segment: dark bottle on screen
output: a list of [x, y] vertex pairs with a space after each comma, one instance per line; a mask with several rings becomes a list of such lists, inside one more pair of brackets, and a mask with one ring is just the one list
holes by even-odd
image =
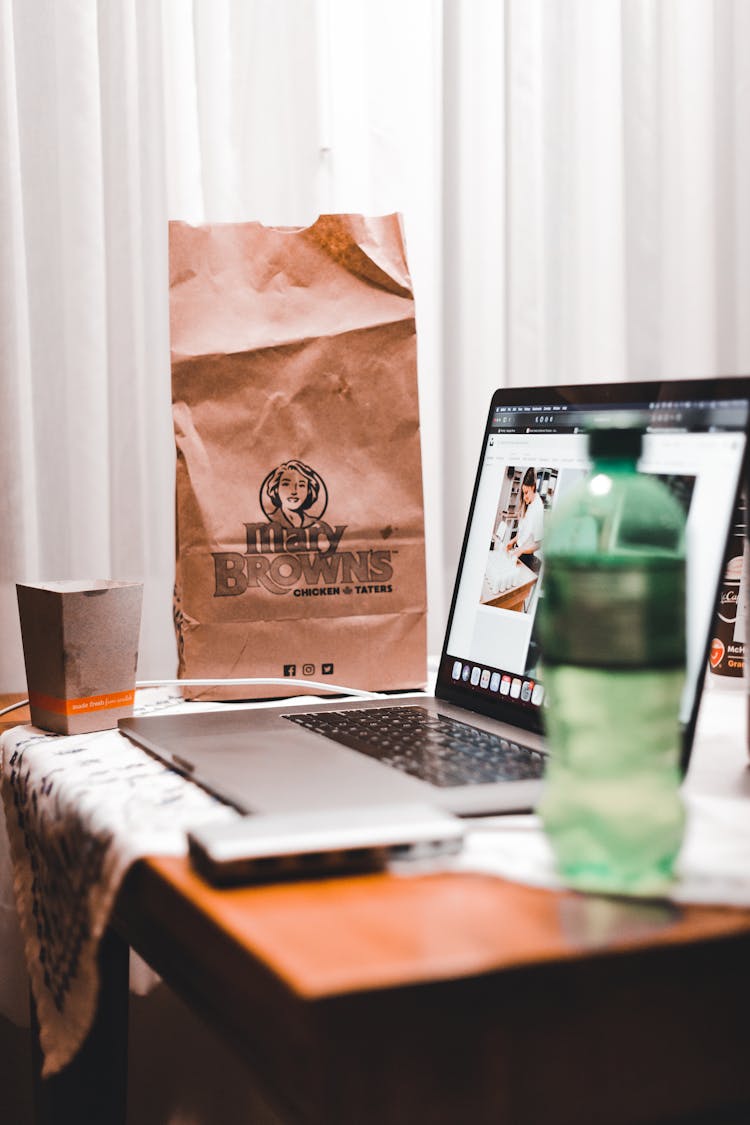
[[543, 591], [539, 609], [546, 691], [544, 712], [550, 755], [540, 814], [563, 880], [576, 888], [607, 893], [642, 895], [662, 894], [669, 885], [684, 829], [684, 811], [680, 793], [680, 705], [685, 679], [685, 511], [662, 480], [636, 471], [642, 443], [641, 429], [601, 429], [589, 433], [590, 473], [561, 497], [545, 537]]
[[742, 494], [738, 500], [728, 540], [725, 567], [712, 634], [709, 658], [709, 668], [715, 684], [744, 688], [745, 638], [746, 620], [746, 572], [745, 543], [747, 531], [747, 510], [745, 498]]

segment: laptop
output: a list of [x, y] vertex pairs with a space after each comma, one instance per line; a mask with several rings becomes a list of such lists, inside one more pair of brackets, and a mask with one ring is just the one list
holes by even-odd
[[[543, 735], [544, 671], [535, 623], [544, 594], [544, 520], [588, 467], [586, 429], [593, 422], [612, 422], [625, 412], [645, 428], [640, 470], [659, 475], [685, 506], [688, 565], [687, 672], [681, 707], [682, 767], [687, 770], [703, 684], [729, 528], [744, 470], [750, 399], [750, 378], [499, 389], [491, 400], [433, 695], [401, 694], [365, 700], [329, 699], [300, 708], [287, 703], [262, 710], [227, 708], [201, 713], [136, 717], [119, 721], [122, 733], [243, 812], [275, 813], [340, 806], [406, 803], [429, 804], [464, 817], [534, 809], [541, 794], [547, 752]], [[509, 567], [507, 546], [520, 528], [522, 484], [531, 469], [542, 504], [539, 546]]]

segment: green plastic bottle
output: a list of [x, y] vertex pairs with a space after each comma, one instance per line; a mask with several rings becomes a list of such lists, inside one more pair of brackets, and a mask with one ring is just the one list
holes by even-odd
[[668, 889], [684, 829], [684, 810], [680, 794], [681, 731], [679, 713], [685, 674], [685, 514], [681, 504], [658, 478], [638, 473], [636, 466], [641, 450], [641, 429], [599, 429], [589, 433], [590, 474], [561, 499], [549, 522], [544, 544], [543, 596], [539, 608], [545, 687], [545, 723], [551, 753], [539, 812], [565, 884], [579, 889], [604, 893], [644, 896], [661, 895]]

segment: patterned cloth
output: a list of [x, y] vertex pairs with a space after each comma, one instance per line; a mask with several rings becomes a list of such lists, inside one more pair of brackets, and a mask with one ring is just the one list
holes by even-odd
[[[89, 1032], [95, 1013], [99, 987], [97, 950], [126, 870], [137, 858], [151, 854], [186, 854], [186, 827], [239, 815], [111, 730], [82, 736], [54, 736], [25, 725], [6, 732], [0, 740], [2, 792], [13, 870], [14, 888], [30, 980], [38, 1015], [45, 1077], [63, 1068], [74, 1056]], [[151, 691], [138, 693], [136, 715], [189, 706], [173, 696]]]

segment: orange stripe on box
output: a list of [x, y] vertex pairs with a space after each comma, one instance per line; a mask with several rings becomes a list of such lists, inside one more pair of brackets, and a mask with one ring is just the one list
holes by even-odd
[[72, 715], [97, 711], [116, 709], [132, 705], [136, 693], [132, 690], [73, 699], [63, 699], [36, 692], [29, 692], [29, 699], [31, 706], [57, 714], [64, 715]]

